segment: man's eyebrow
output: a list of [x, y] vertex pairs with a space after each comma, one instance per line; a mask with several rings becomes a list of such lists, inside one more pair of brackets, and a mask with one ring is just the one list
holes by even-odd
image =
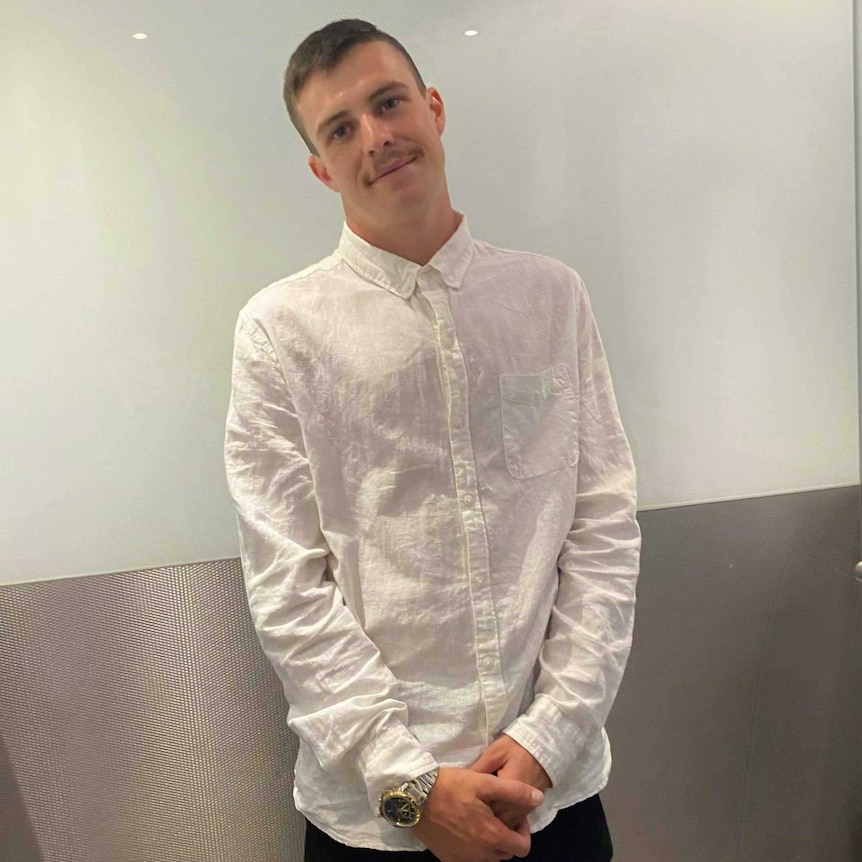
[[[372, 102], [382, 95], [391, 90], [399, 89], [408, 90], [408, 86], [402, 82], [396, 81], [389, 81], [379, 87], [370, 94], [368, 98], [368, 103]], [[343, 110], [334, 114], [324, 121], [318, 126], [316, 134], [319, 136], [329, 125], [347, 116], [350, 112]]]

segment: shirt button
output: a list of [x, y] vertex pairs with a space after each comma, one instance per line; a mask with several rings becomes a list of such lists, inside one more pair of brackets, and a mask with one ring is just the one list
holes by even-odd
[[473, 503], [473, 499], [471, 495], [467, 494], [465, 494], [463, 498], [464, 503], [468, 505], [470, 505]]
[[486, 670], [490, 670], [493, 666], [493, 661], [489, 658], [485, 658], [482, 662], [482, 667]]

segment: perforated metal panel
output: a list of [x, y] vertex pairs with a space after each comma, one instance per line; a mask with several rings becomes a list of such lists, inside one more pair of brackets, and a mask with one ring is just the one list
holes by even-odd
[[106, 575], [8, 586], [0, 589], [0, 727], [6, 758], [3, 799], [9, 802], [2, 856], [32, 862], [291, 862], [302, 858], [302, 819], [294, 810], [291, 792], [296, 740], [285, 724], [286, 706], [280, 684], [259, 647], [248, 612], [238, 559]]

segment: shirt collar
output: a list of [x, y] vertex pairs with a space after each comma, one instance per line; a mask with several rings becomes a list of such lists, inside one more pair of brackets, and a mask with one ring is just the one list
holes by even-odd
[[441, 247], [427, 264], [423, 266], [372, 245], [360, 237], [350, 229], [345, 221], [337, 251], [353, 270], [362, 277], [406, 299], [412, 294], [419, 274], [431, 270], [438, 272], [447, 286], [453, 289], [460, 288], [473, 254], [473, 242], [465, 215], [455, 210], [462, 217], [460, 225], [446, 243]]

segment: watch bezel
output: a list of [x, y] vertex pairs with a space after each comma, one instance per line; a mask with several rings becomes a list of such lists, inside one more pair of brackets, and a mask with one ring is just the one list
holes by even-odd
[[[420, 806], [414, 797], [409, 793], [399, 788], [390, 790], [386, 792], [381, 796], [380, 805], [380, 811], [382, 816], [392, 825], [399, 828], [408, 828], [414, 826], [420, 821], [422, 812]], [[386, 803], [394, 799], [399, 799], [408, 803], [413, 815], [413, 819], [409, 821], [394, 820], [386, 808]]]

